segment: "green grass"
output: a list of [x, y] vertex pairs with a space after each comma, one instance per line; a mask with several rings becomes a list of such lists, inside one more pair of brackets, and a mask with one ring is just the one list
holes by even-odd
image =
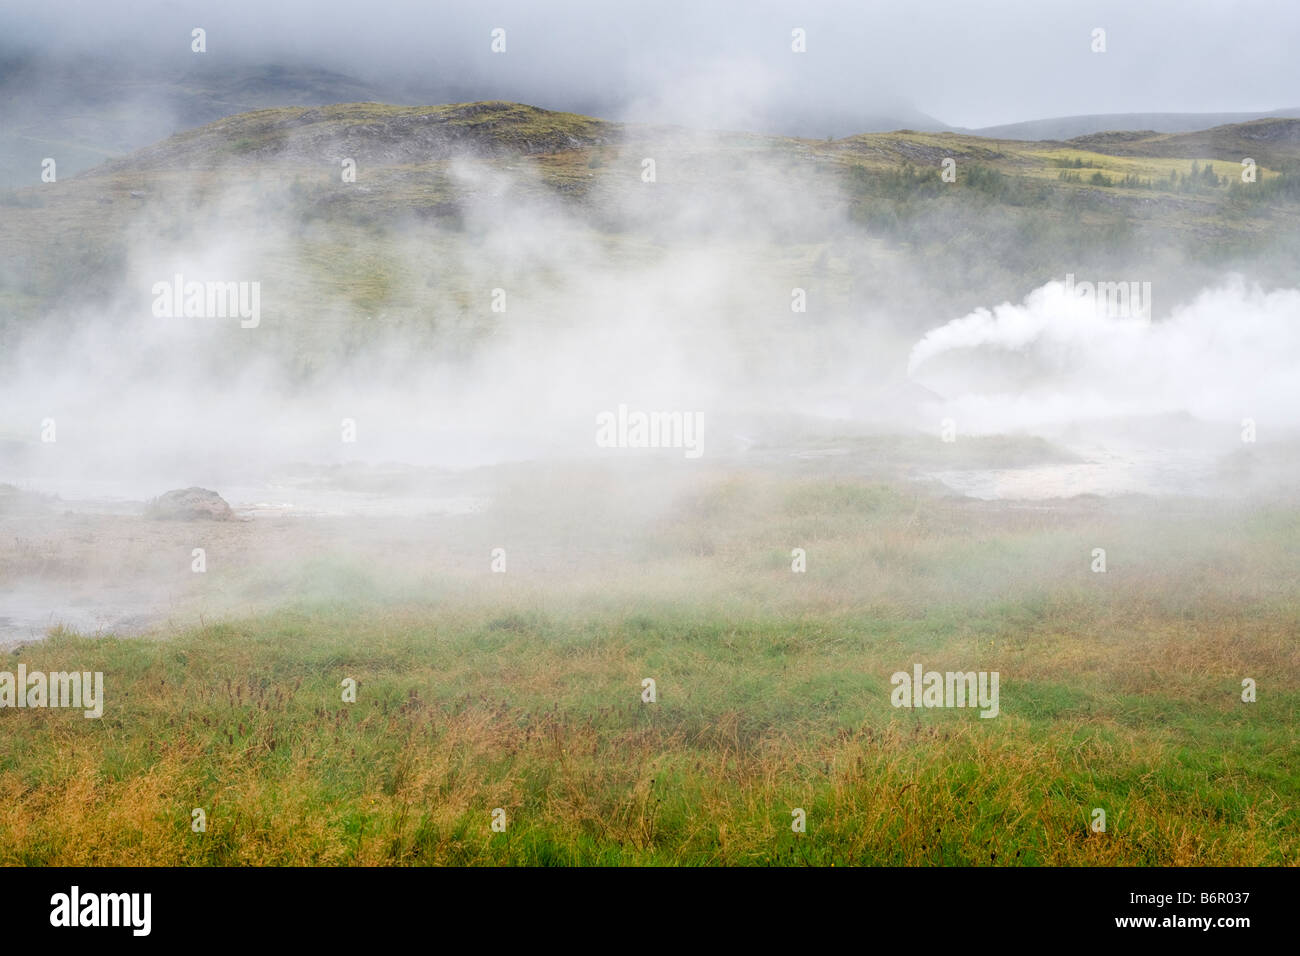
[[[647, 532], [655, 544], [549, 573], [445, 570], [428, 591], [429, 569], [380, 568], [358, 556], [321, 556], [297, 569], [296, 597], [276, 610], [185, 631], [174, 637], [90, 640], [61, 632], [8, 658], [2, 669], [104, 671], [108, 702], [100, 721], [53, 710], [0, 710], [0, 862], [15, 864], [518, 864], [1282, 865], [1300, 860], [1300, 763], [1294, 728], [1300, 707], [1299, 602], [1288, 575], [1297, 511], [1173, 512], [1101, 503], [1047, 514], [929, 498], [901, 486], [731, 477], [680, 502]], [[929, 670], [998, 670], [1001, 716], [980, 720], [976, 711], [893, 709], [888, 676], [919, 661]], [[1100, 535], [1112, 553], [1106, 576], [1087, 572], [1087, 550]], [[723, 543], [705, 558], [691, 552], [680, 526]], [[809, 548], [809, 572], [789, 573], [789, 542]], [[1244, 676], [1259, 681], [1258, 703], [1239, 700]], [[656, 679], [658, 702], [641, 702], [642, 678]], [[207, 811], [207, 833], [190, 832], [194, 807]], [[1093, 808], [1106, 810], [1107, 832], [1088, 830]], [[792, 809], [807, 811], [807, 833], [790, 831]], [[357, 703], [342, 702], [341, 681], [359, 682]], [[496, 807], [509, 815], [506, 833], [489, 829]]]

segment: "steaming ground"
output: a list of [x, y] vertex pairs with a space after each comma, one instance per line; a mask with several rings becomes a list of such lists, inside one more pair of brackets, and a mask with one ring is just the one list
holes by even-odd
[[[1030, 436], [963, 436], [947, 444], [930, 435], [844, 434], [842, 428], [786, 425], [801, 437], [775, 430], [768, 440], [739, 435], [731, 450], [714, 435], [714, 458], [692, 462], [673, 450], [614, 451], [602, 458], [521, 462], [455, 471], [396, 465], [292, 466], [262, 481], [221, 485], [235, 509], [235, 522], [163, 522], [144, 517], [144, 500], [123, 494], [129, 487], [111, 482], [51, 482], [41, 490], [0, 495], [0, 644], [36, 641], [54, 626], [89, 634], [172, 633], [208, 621], [253, 614], [324, 596], [342, 600], [356, 582], [383, 582], [397, 598], [444, 587], [447, 580], [482, 579], [494, 548], [505, 547], [513, 576], [534, 576], [543, 592], [566, 593], [575, 573], [620, 578], [643, 567], [656, 536], [720, 488], [806, 480], [901, 488], [921, 511], [962, 495], [998, 523], [1024, 509], [1066, 516], [1107, 516], [1137, 509], [1148, 517], [1284, 498], [1296, 466], [1295, 448], [1228, 449], [1213, 444], [1214, 430], [1183, 419], [1141, 423], [1170, 442], [1193, 435], [1202, 445], [1115, 444], [1115, 430], [1103, 431], [1105, 444], [1078, 427], [1069, 435], [1086, 454]], [[201, 575], [191, 569], [193, 548], [204, 548], [207, 568]], [[718, 545], [703, 540], [687, 553], [710, 557]], [[742, 526], [763, 522], [763, 510], [743, 515]]]
[[[37, 640], [51, 627], [120, 635], [183, 628], [211, 618], [254, 613], [315, 593], [313, 562], [338, 561], [351, 568], [389, 567], [404, 582], [483, 570], [492, 547], [505, 547], [525, 568], [544, 554], [561, 569], [586, 553], [617, 567], [634, 567], [647, 530], [720, 482], [807, 478], [900, 483], [914, 488], [919, 502], [956, 494], [1014, 510], [1028, 502], [1069, 513], [1077, 496], [1144, 497], [1176, 512], [1189, 498], [1241, 502], [1283, 498], [1295, 491], [1300, 330], [1294, 289], [1264, 294], [1235, 279], [1156, 322], [1098, 319], [1049, 284], [1025, 301], [955, 320], [926, 334], [910, 349], [909, 378], [881, 376], [852, 392], [845, 382], [780, 390], [789, 412], [760, 390], [747, 390], [748, 407], [726, 406], [715, 392], [704, 403], [703, 460], [688, 460], [680, 449], [594, 449], [592, 418], [560, 415], [545, 401], [527, 410], [483, 399], [470, 421], [426, 428], [411, 442], [412, 406], [447, 400], [424, 381], [379, 383], [336, 405], [361, 410], [362, 440], [337, 447], [322, 415], [314, 433], [302, 426], [310, 402], [267, 403], [268, 414], [240, 430], [213, 416], [211, 395], [174, 373], [162, 385], [170, 406], [151, 421], [144, 388], [63, 399], [65, 429], [56, 443], [6, 442], [0, 481], [10, 487], [0, 506], [0, 643]], [[234, 523], [161, 523], [142, 516], [148, 498], [191, 483], [214, 487], [235, 506]], [[129, 462], [99, 434], [86, 446], [99, 454], [97, 474], [83, 468], [77, 422], [94, 420], [96, 431], [129, 422], [135, 435], [157, 432], [160, 442]], [[266, 438], [278, 433], [299, 456], [328, 444], [334, 461], [275, 460]], [[599, 389], [585, 396], [570, 382], [565, 407], [601, 408]], [[404, 441], [427, 454], [419, 462], [390, 459]], [[206, 550], [208, 571], [194, 574], [190, 555], [197, 546]], [[488, 360], [484, 375], [499, 383], [509, 372]], [[1244, 417], [1253, 417], [1260, 436], [1243, 443]], [[30, 408], [61, 406], [47, 389]], [[231, 438], [229, 449], [194, 440], [214, 435]], [[938, 436], [945, 418], [954, 426], [954, 442]], [[595, 528], [596, 500], [605, 517]]]
[[[1300, 360], [1300, 290], [1282, 289], [1266, 292], [1237, 277], [1208, 289], [1155, 322], [1147, 318], [1112, 316], [1088, 299], [1069, 295], [1061, 282], [1050, 283], [1032, 293], [1021, 306], [1004, 304], [990, 311], [982, 309], [930, 332], [911, 350], [909, 372], [923, 381], [940, 381], [951, 413], [975, 433], [1103, 420], [1126, 420], [1163, 415], [1187, 415], [1199, 421], [1239, 428], [1243, 418], [1250, 418], [1276, 434], [1294, 433], [1300, 426], [1300, 381], [1293, 372]], [[955, 368], [949, 360], [962, 355], [968, 359]]]
[[935, 473], [941, 481], [966, 493], [991, 498], [1058, 498], [1078, 494], [1119, 494], [1233, 496], [1276, 493], [1293, 486], [1300, 435], [1300, 383], [1293, 371], [1300, 363], [1300, 293], [1291, 288], [1266, 292], [1234, 276], [1159, 319], [1113, 316], [1054, 282], [1034, 291], [1022, 304], [979, 310], [927, 333], [910, 351], [909, 374], [945, 395], [926, 408], [972, 434], [1032, 433], [1078, 454], [1080, 462], [1027, 469]]
[[[1080, 496], [1145, 497], [1177, 511], [1189, 498], [1248, 504], [1293, 493], [1300, 445], [1300, 292], [1228, 278], [1183, 301], [1158, 302], [1151, 322], [1100, 318], [1049, 281], [1018, 304], [940, 313], [925, 279], [946, 267], [895, 253], [849, 216], [845, 182], [810, 145], [717, 134], [623, 129], [497, 103], [433, 110], [432, 114], [343, 106], [310, 115], [240, 117], [241, 140], [220, 125], [162, 143], [125, 172], [130, 212], [119, 217], [120, 270], [96, 301], [68, 294], [44, 320], [9, 330], [0, 391], [0, 482], [17, 489], [0, 498], [0, 641], [33, 640], [55, 624], [98, 633], [134, 633], [269, 608], [320, 590], [319, 561], [411, 582], [482, 572], [492, 548], [562, 568], [589, 555], [611, 569], [633, 570], [661, 524], [719, 486], [796, 480], [878, 482], [915, 496], [917, 510], [950, 496], [988, 501], [992, 513], [1077, 509]], [[596, 416], [621, 406], [702, 416], [702, 458], [689, 460], [680, 449], [597, 449]], [[159, 313], [153, 290], [179, 274], [198, 280], [261, 281], [260, 315], [193, 318]], [[162, 524], [142, 517], [145, 500], [193, 484], [221, 492], [241, 519], [232, 525]], [[92, 177], [61, 184], [43, 218], [66, 230], [90, 209], [116, 209]], [[447, 152], [446, 130], [522, 139], [485, 160]], [[343, 189], [320, 156], [359, 155], [362, 178]], [[660, 179], [651, 187], [638, 177], [645, 151], [657, 157]], [[412, 188], [429, 215], [409, 216], [398, 202]], [[209, 570], [192, 572], [191, 551], [205, 548]], [[533, 164], [517, 152], [555, 140]], [[1243, 442], [1244, 419], [1254, 423], [1256, 441]], [[361, 136], [356, 116], [381, 125]], [[58, 440], [39, 441], [48, 421]]]

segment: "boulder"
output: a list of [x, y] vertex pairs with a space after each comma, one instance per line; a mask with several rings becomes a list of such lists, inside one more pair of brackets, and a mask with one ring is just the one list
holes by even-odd
[[148, 503], [146, 514], [152, 518], [170, 520], [230, 520], [233, 516], [230, 506], [220, 495], [213, 491], [197, 487], [171, 490]]

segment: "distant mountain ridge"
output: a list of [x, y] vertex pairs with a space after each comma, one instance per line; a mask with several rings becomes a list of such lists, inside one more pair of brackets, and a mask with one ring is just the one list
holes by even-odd
[[[54, 59], [0, 51], [0, 161], [0, 188], [27, 186], [39, 181], [42, 159], [55, 157], [59, 175], [73, 175], [108, 159], [118, 158], [180, 132], [254, 110], [283, 107], [315, 107], [364, 102], [414, 106], [500, 99], [496, 91], [469, 88], [461, 80], [372, 82], [308, 64], [229, 63], [187, 57], [132, 66], [128, 72], [108, 58], [95, 60]], [[949, 126], [901, 101], [854, 109], [824, 107], [789, 110], [775, 107], [753, 118], [754, 132], [819, 139], [906, 128], [934, 132], [947, 130]], [[595, 93], [568, 103], [542, 99], [536, 104], [549, 109], [614, 120], [622, 111], [619, 105]]]
[[[124, 69], [108, 60], [68, 60], [0, 53], [0, 176], [0, 189], [38, 183], [44, 157], [56, 158], [59, 176], [72, 175], [189, 130], [249, 111], [282, 107], [315, 107], [364, 102], [412, 106], [434, 103], [465, 103], [493, 99], [452, 81], [418, 85], [368, 82], [342, 73], [305, 64], [246, 64], [237, 67], [186, 58]], [[773, 109], [755, 118], [753, 132], [806, 139], [843, 139], [854, 135], [909, 130], [931, 133], [950, 132], [1001, 140], [1062, 141], [1113, 131], [1146, 131], [1161, 134], [1191, 132], [1268, 117], [1300, 117], [1300, 107], [1268, 113], [1199, 113], [1105, 114], [1038, 120], [972, 130], [952, 127], [900, 100], [851, 110], [826, 108], [785, 111]], [[570, 103], [536, 102], [537, 106], [609, 120], [619, 111], [594, 93], [588, 101]]]
[[1148, 131], [1158, 133], [1183, 133], [1271, 118], [1300, 118], [1300, 106], [1267, 112], [1163, 113], [1132, 113], [1067, 116], [977, 128], [951, 128], [956, 132], [997, 139], [1036, 141], [1067, 140], [1113, 131]]

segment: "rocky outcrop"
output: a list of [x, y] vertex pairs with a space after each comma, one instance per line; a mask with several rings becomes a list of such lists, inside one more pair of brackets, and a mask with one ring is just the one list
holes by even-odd
[[149, 502], [145, 513], [151, 518], [167, 520], [230, 520], [233, 516], [230, 506], [220, 495], [213, 491], [197, 487], [172, 490]]

